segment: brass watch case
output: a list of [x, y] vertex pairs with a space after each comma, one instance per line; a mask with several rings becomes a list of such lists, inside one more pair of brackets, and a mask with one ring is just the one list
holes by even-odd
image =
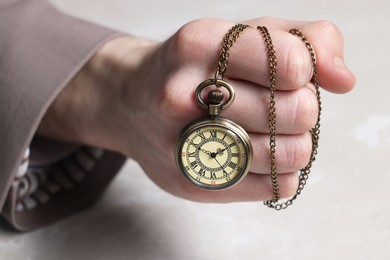
[[[240, 182], [246, 175], [249, 171], [250, 166], [252, 162], [253, 156], [253, 149], [249, 137], [247, 133], [242, 127], [230, 120], [219, 116], [206, 116], [208, 117], [201, 118], [190, 123], [183, 129], [177, 141], [176, 146], [176, 163], [179, 168], [185, 177], [191, 182], [195, 185], [201, 188], [208, 190], [220, 190], [225, 189], [234, 185]], [[212, 185], [203, 183], [192, 177], [183, 164], [182, 150], [184, 144], [191, 134], [203, 128], [208, 128], [213, 127], [221, 128], [235, 138], [239, 139], [242, 143], [245, 151], [244, 151], [246, 156], [241, 158], [245, 160], [245, 162], [241, 168], [238, 174], [228, 182], [222, 184]]]

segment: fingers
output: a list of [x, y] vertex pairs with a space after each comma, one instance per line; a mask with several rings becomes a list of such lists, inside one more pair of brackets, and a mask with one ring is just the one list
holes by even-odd
[[[231, 193], [237, 193], [233, 194], [240, 198], [241, 201], [259, 201], [270, 200], [273, 196], [273, 192], [270, 177], [269, 175], [264, 175], [248, 174], [243, 180], [231, 189]], [[290, 197], [295, 193], [298, 186], [298, 178], [296, 173], [288, 173], [284, 174], [279, 174], [278, 177], [279, 181], [280, 193], [281, 198], [285, 198]]]
[[[308, 37], [315, 49], [318, 61], [318, 71], [320, 83], [322, 85], [328, 90], [335, 93], [344, 93], [350, 91], [354, 86], [356, 81], [355, 77], [344, 64], [343, 37], [337, 27], [328, 22], [318, 22], [309, 24], [303, 29], [308, 32]], [[335, 38], [331, 38], [332, 35]]]
[[[277, 172], [280, 173], [295, 172], [305, 167], [308, 163], [310, 158], [312, 147], [312, 142], [310, 133], [307, 133], [299, 135], [278, 135], [276, 138], [276, 147], [277, 147], [275, 156], [276, 160]], [[266, 174], [270, 174], [271, 162], [270, 155], [269, 136], [266, 134], [250, 134], [250, 138], [253, 146], [253, 162], [251, 168], [251, 172], [255, 173]]]
[[344, 40], [341, 31], [333, 24], [328, 21], [318, 21], [312, 22], [292, 21], [268, 17], [247, 21], [251, 25], [261, 24], [269, 28], [269, 30], [278, 30], [287, 31], [293, 28], [300, 29], [311, 44], [315, 50], [317, 61], [317, 66], [320, 84], [324, 88], [335, 93], [344, 93], [350, 91], [354, 86], [356, 82], [355, 76], [353, 74], [344, 64]]
[[[309, 52], [298, 37], [292, 35], [285, 31], [273, 30], [269, 32], [273, 43], [273, 47], [276, 53], [277, 68], [276, 79], [276, 89], [283, 90], [293, 90], [298, 89], [304, 86], [310, 81], [312, 74], [312, 64]], [[235, 45], [230, 50], [229, 66], [227, 71], [226, 76], [230, 78], [244, 80], [263, 86], [270, 86], [269, 66], [269, 60], [268, 49], [264, 40], [260, 32], [256, 29], [247, 29], [237, 41]]]
[[[261, 175], [249, 173], [243, 180], [236, 185], [228, 189], [216, 192], [204, 190], [199, 188], [194, 188], [193, 185], [186, 182], [182, 184], [182, 192], [176, 195], [192, 200], [202, 202], [215, 202], [222, 203], [248, 201], [263, 201], [272, 199], [273, 193], [270, 176], [268, 175]], [[298, 178], [296, 173], [287, 173], [278, 175], [281, 198], [286, 198], [292, 196], [295, 192], [298, 186]]]
[[[276, 130], [277, 134], [301, 134], [310, 130], [316, 123], [318, 115], [318, 104], [313, 84], [309, 83], [307, 86], [293, 91], [277, 91], [275, 95], [276, 105]], [[248, 132], [265, 133], [269, 133], [269, 111], [270, 93], [269, 89], [245, 82], [235, 80], [232, 84], [236, 90], [236, 97], [232, 106], [221, 113], [221, 115], [230, 118], [244, 127]]]
[[[355, 77], [343, 64], [344, 55], [343, 36], [336, 26], [328, 22], [302, 22], [290, 21], [272, 18], [261, 18], [247, 22], [253, 26], [262, 25], [268, 26], [277, 57], [277, 88], [281, 90], [297, 89], [306, 85], [310, 80], [312, 73], [312, 62], [306, 47], [299, 38], [287, 32], [290, 28], [301, 29], [315, 50], [317, 61], [317, 67], [321, 86], [333, 92], [340, 93], [347, 92], [352, 89], [355, 83]], [[185, 64], [205, 68], [209, 73], [206, 77], [212, 77], [216, 69], [216, 63], [221, 45], [221, 41], [228, 30], [232, 27], [233, 23], [218, 20], [202, 19], [190, 23], [181, 28], [177, 34], [170, 41], [170, 49], [176, 54], [170, 59], [180, 65]], [[259, 31], [253, 27], [244, 31], [230, 51], [230, 57], [226, 76], [235, 79], [243, 80], [264, 86], [269, 86], [269, 68], [267, 48]]]
[[[182, 27], [169, 42], [170, 53], [174, 53], [168, 58], [179, 67], [183, 65], [206, 69], [210, 73], [204, 77], [213, 77], [216, 70], [219, 52], [221, 47], [221, 39], [223, 39], [225, 34], [234, 24], [229, 22], [216, 20], [202, 19], [190, 23]], [[249, 28], [244, 31], [233, 46], [229, 49], [230, 55], [226, 76], [232, 79], [236, 79], [251, 82], [258, 85], [265, 86], [270, 86], [269, 73], [269, 65], [267, 49], [263, 38], [258, 30], [254, 28]], [[299, 38], [292, 35], [285, 31], [275, 31], [270, 32], [277, 55], [277, 89], [287, 90], [297, 89], [305, 85], [310, 81], [312, 69], [309, 53]]]

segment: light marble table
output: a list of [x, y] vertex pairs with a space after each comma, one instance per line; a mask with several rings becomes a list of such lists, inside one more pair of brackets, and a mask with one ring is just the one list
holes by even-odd
[[261, 16], [274, 16], [291, 19], [328, 19], [337, 24], [345, 34], [347, 64], [356, 73], [358, 81], [356, 89], [348, 95], [340, 96], [323, 93], [324, 106], [320, 152], [307, 187], [302, 195], [292, 208], [282, 212], [275, 212], [266, 208], [260, 203], [240, 203], [223, 205], [194, 203], [173, 197], [158, 189], [145, 175], [135, 162], [129, 161], [100, 201], [90, 209], [53, 225], [28, 233], [16, 233], [8, 229], [4, 223], [0, 223], [0, 259], [30, 259], [34, 260], [55, 259], [209, 259], [322, 259], [385, 260], [390, 259], [390, 81], [390, 2], [383, 0], [364, 1], [360, 0], [280, 1], [247, 0], [243, 1], [204, 0], [190, 1], [167, 0], [163, 1], [87, 0], [52, 0], [62, 9], [75, 15], [137, 35], [163, 40], [188, 21], [202, 17], [217, 17], [236, 21]]

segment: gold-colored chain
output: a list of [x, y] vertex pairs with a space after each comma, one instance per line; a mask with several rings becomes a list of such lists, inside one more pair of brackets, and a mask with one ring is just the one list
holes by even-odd
[[229, 50], [233, 45], [239, 37], [244, 30], [251, 27], [250, 25], [240, 23], [235, 25], [225, 34], [220, 52], [218, 62], [217, 69], [215, 75], [215, 80], [217, 80], [219, 76], [221, 80], [223, 80], [225, 72], [227, 71], [229, 59], [229, 54], [230, 56]]
[[276, 53], [273, 46], [272, 40], [269, 33], [267, 28], [263, 26], [258, 26], [257, 28], [261, 33], [264, 39], [268, 51], [269, 67], [270, 89], [269, 117], [269, 128], [270, 146], [271, 168], [271, 178], [273, 190], [273, 195], [272, 202], [276, 202], [280, 199], [279, 184], [276, 166], [276, 104], [275, 98], [276, 78], [276, 68], [277, 64], [276, 59]]
[[[298, 187], [295, 194], [285, 202], [279, 203], [280, 196], [279, 185], [276, 163], [276, 103], [275, 99], [277, 66], [276, 55], [271, 37], [266, 27], [262, 26], [258, 26], [257, 28], [261, 33], [266, 45], [269, 59], [270, 96], [269, 111], [269, 128], [270, 146], [271, 168], [271, 177], [273, 192], [273, 199], [264, 202], [265, 205], [271, 208], [278, 210], [284, 209], [293, 204], [293, 202], [302, 191], [305, 186], [311, 170], [312, 164], [315, 161], [317, 153], [320, 130], [321, 104], [321, 100], [317, 70], [315, 51], [309, 42], [299, 29], [291, 29], [289, 32], [302, 40], [310, 54], [312, 65], [313, 74], [312, 81], [315, 87], [316, 95], [318, 103], [318, 115], [316, 124], [310, 131], [312, 138], [312, 150], [309, 162], [304, 168], [299, 171], [299, 180]], [[229, 57], [229, 51], [244, 30], [248, 28], [253, 28], [249, 25], [243, 24], [235, 24], [226, 34], [223, 41], [219, 56], [217, 70], [215, 74], [215, 81], [216, 83], [218, 78], [223, 79], [228, 67]]]
[[296, 29], [291, 29], [289, 32], [302, 40], [310, 54], [312, 64], [313, 74], [312, 80], [315, 87], [316, 94], [318, 105], [318, 110], [317, 121], [314, 127], [310, 131], [312, 138], [312, 150], [309, 162], [304, 168], [299, 171], [299, 178], [298, 187], [295, 194], [285, 202], [279, 203], [280, 196], [275, 156], [276, 138], [275, 139], [276, 134], [275, 95], [276, 69], [276, 56], [270, 35], [269, 34], [267, 28], [260, 26], [257, 28], [262, 34], [267, 46], [269, 56], [271, 95], [270, 95], [269, 118], [270, 144], [271, 162], [271, 177], [273, 189], [273, 196], [272, 200], [265, 201], [264, 204], [269, 207], [278, 210], [284, 209], [293, 204], [293, 202], [302, 191], [306, 184], [311, 170], [312, 164], [316, 158], [317, 153], [320, 130], [321, 104], [321, 100], [317, 70], [315, 53], [313, 48], [301, 31]]

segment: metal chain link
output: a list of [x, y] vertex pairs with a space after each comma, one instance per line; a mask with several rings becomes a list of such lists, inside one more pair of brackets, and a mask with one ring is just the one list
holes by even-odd
[[[315, 87], [316, 95], [318, 103], [318, 115], [316, 124], [310, 131], [312, 138], [312, 150], [309, 162], [304, 168], [299, 171], [299, 180], [298, 187], [295, 194], [285, 202], [279, 203], [280, 196], [279, 183], [277, 172], [276, 163], [276, 103], [275, 99], [276, 79], [276, 66], [277, 68], [276, 55], [272, 40], [267, 28], [263, 26], [258, 26], [257, 29], [261, 32], [267, 48], [269, 61], [270, 93], [269, 114], [270, 158], [271, 156], [271, 177], [273, 192], [273, 199], [264, 202], [265, 205], [276, 210], [286, 209], [288, 206], [292, 205], [294, 200], [300, 195], [306, 184], [311, 170], [312, 165], [316, 158], [320, 131], [321, 103], [321, 98], [320, 94], [315, 52], [312, 46], [300, 30], [292, 29], [289, 32], [302, 40], [310, 54], [313, 72], [312, 81]], [[252, 28], [250, 25], [242, 24], [235, 24], [226, 34], [223, 41], [219, 56], [217, 70], [215, 74], [215, 83], [219, 77], [223, 80], [224, 75], [228, 68], [229, 56], [229, 50], [233, 45], [245, 29]]]
[[239, 37], [244, 30], [251, 27], [250, 25], [240, 23], [235, 25], [225, 34], [219, 56], [217, 68], [215, 75], [215, 81], [217, 82], [218, 77], [223, 80], [225, 72], [227, 71], [229, 59], [229, 54], [230, 56], [229, 50], [233, 45]]
[[277, 65], [276, 58], [276, 53], [273, 46], [272, 40], [269, 33], [267, 28], [263, 26], [258, 26], [257, 28], [263, 36], [266, 46], [268, 52], [269, 66], [270, 90], [269, 116], [269, 129], [270, 147], [271, 169], [271, 178], [273, 190], [273, 195], [272, 202], [277, 202], [280, 198], [279, 183], [276, 166], [276, 104], [275, 98], [276, 78], [276, 69]]
[[269, 52], [270, 74], [271, 89], [270, 108], [270, 134], [271, 168], [271, 176], [273, 188], [273, 199], [264, 202], [265, 205], [276, 210], [286, 209], [288, 206], [292, 205], [294, 200], [300, 195], [306, 184], [310, 174], [312, 165], [316, 158], [317, 153], [320, 130], [321, 104], [321, 100], [317, 70], [315, 53], [313, 48], [301, 31], [296, 29], [291, 29], [289, 32], [302, 40], [310, 54], [313, 72], [312, 81], [315, 87], [316, 94], [318, 105], [318, 110], [317, 121], [314, 127], [310, 131], [312, 138], [312, 150], [309, 162], [304, 168], [299, 171], [299, 178], [298, 187], [295, 194], [291, 198], [284, 202], [280, 203], [278, 202], [280, 197], [276, 168], [275, 155], [275, 130], [274, 125], [276, 122], [272, 121], [276, 118], [275, 113], [274, 86], [272, 86], [276, 79], [276, 58], [270, 35], [265, 27], [259, 27], [258, 28], [261, 32], [265, 40]]

